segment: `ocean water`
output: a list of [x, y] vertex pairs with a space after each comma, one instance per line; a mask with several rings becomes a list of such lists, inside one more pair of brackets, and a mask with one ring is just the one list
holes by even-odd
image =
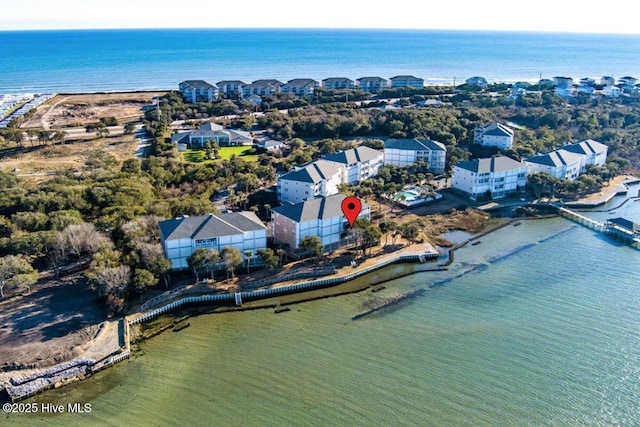
[[600, 78], [603, 74], [621, 77], [625, 75], [640, 76], [640, 36], [544, 33], [412, 30], [180, 29], [176, 30], [84, 30], [62, 31], [18, 31], [0, 32], [0, 93], [56, 92], [60, 93], [129, 90], [175, 89], [180, 81], [188, 79], [204, 79], [213, 83], [221, 80], [238, 79], [247, 82], [262, 78], [275, 78], [284, 81], [295, 78], [313, 78], [317, 80], [339, 76], [355, 79], [372, 75], [388, 78], [400, 74], [412, 74], [422, 78], [429, 84], [458, 84], [470, 76], [481, 75], [491, 81], [513, 82], [519, 80], [536, 81], [540, 76], [548, 78], [558, 75]]
[[[379, 293], [361, 293], [299, 304], [289, 312], [274, 315], [272, 309], [192, 317], [191, 326], [177, 333], [167, 332], [145, 342], [135, 357], [86, 381], [41, 395], [30, 401], [65, 404], [72, 402], [92, 403], [90, 414], [0, 416], [9, 425], [76, 425], [369, 426], [638, 426], [640, 417], [640, 252], [562, 218], [522, 222], [520, 226], [510, 226], [481, 238], [481, 244], [460, 249], [449, 271], [423, 273], [395, 280]], [[426, 290], [420, 295], [394, 307], [355, 321], [350, 318], [376, 299], [387, 298], [418, 289]], [[614, 214], [640, 222], [640, 202], [629, 201]], [[602, 212], [589, 214], [604, 219], [613, 214]], [[623, 199], [617, 197], [609, 206], [617, 206]]]

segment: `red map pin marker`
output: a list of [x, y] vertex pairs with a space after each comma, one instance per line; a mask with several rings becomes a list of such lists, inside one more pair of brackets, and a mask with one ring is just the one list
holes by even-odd
[[341, 207], [343, 212], [349, 223], [352, 228], [354, 223], [361, 211], [362, 207], [361, 201], [357, 197], [353, 196], [347, 196], [342, 202]]

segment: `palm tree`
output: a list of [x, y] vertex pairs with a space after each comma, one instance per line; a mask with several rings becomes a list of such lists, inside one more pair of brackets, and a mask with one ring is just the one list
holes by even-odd
[[278, 248], [276, 251], [277, 256], [278, 254], [279, 262], [279, 266], [282, 266], [283, 264], [283, 258], [286, 253], [286, 251], [282, 248]]
[[245, 250], [243, 253], [245, 257], [247, 270], [247, 274], [249, 274], [250, 270], [250, 263], [253, 252], [250, 250]]

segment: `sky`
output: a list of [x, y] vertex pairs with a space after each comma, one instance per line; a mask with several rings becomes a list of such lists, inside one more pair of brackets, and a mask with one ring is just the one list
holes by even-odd
[[405, 0], [400, 2], [371, 0], [366, 1], [326, 0], [319, 2], [306, 2], [298, 0], [245, 0], [236, 2], [212, 0], [4, 0], [0, 17], [0, 30], [123, 28], [385, 28], [486, 30], [640, 34], [636, 13], [625, 13], [623, 7], [602, 8], [600, 4], [574, 0], [537, 0], [533, 2], [515, 2], [511, 0]]

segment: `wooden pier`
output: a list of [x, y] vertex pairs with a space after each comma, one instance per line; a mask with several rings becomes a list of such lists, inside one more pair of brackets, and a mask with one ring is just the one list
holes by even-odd
[[579, 213], [564, 207], [559, 207], [558, 210], [559, 214], [562, 216], [589, 228], [602, 233], [606, 232], [606, 225], [603, 223], [595, 220]]
[[640, 249], [640, 233], [632, 227], [620, 225], [633, 222], [621, 218], [616, 218], [617, 221], [610, 220], [606, 222], [601, 222], [564, 207], [558, 207], [558, 213], [562, 216], [586, 227], [601, 233], [605, 234], [622, 241], [636, 248]]

